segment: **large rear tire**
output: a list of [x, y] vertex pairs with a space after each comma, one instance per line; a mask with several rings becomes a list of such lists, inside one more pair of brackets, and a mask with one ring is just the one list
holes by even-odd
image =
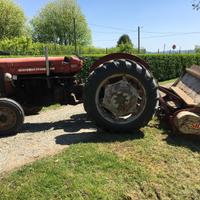
[[85, 85], [84, 90], [83, 97], [84, 107], [88, 115], [93, 122], [97, 127], [101, 127], [111, 132], [118, 132], [122, 133], [127, 132], [133, 132], [147, 125], [149, 121], [153, 118], [155, 112], [158, 106], [159, 93], [158, 92], [158, 87], [153, 77], [146, 68], [132, 61], [128, 60], [114, 60], [101, 65], [92, 72], [89, 77]]
[[11, 99], [4, 98], [0, 98], [0, 136], [2, 136], [14, 134], [18, 132], [18, 131], [21, 127], [24, 121], [24, 112], [21, 106], [15, 101]]

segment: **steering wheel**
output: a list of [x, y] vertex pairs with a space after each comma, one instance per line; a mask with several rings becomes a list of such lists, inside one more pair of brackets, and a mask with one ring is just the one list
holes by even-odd
[[81, 55], [76, 52], [72, 51], [72, 54], [76, 55], [78, 58], [82, 60], [83, 59], [90, 61], [92, 61], [90, 59]]

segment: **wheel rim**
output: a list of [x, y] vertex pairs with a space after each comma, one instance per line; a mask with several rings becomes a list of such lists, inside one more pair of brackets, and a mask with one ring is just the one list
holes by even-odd
[[129, 123], [137, 119], [142, 113], [146, 107], [147, 99], [146, 91], [140, 81], [134, 77], [130, 75], [122, 74], [116, 74], [106, 78], [98, 87], [95, 96], [95, 101], [97, 108], [99, 112], [103, 117], [105, 119], [113, 123], [118, 124], [124, 124]]
[[16, 123], [16, 118], [17, 120], [15, 112], [11, 109], [6, 107], [0, 107], [0, 130], [7, 130], [12, 128]]

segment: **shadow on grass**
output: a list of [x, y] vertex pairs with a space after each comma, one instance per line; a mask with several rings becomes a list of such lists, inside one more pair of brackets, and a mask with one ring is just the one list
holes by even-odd
[[200, 137], [199, 140], [195, 140], [191, 138], [187, 138], [180, 135], [181, 136], [176, 136], [173, 134], [172, 127], [169, 123], [168, 120], [161, 118], [159, 118], [159, 123], [157, 127], [158, 129], [163, 130], [162, 133], [162, 134], [166, 134], [168, 135], [167, 138], [163, 139], [165, 141], [170, 145], [173, 146], [178, 146], [187, 148], [194, 152], [200, 152]]
[[[96, 134], [92, 134], [94, 135], [91, 137], [91, 133], [82, 133], [78, 134], [78, 138], [80, 138], [76, 140], [75, 137], [76, 139], [77, 134], [66, 134], [58, 136], [54, 139], [56, 139], [56, 143], [62, 145], [66, 145], [75, 144], [80, 142], [85, 143], [106, 143], [117, 142], [115, 141], [121, 142], [129, 140], [141, 139], [144, 138], [144, 134], [142, 131], [138, 131], [134, 133], [116, 134], [104, 132], [100, 130], [97, 130]], [[72, 141], [70, 140], [73, 136], [74, 140]]]

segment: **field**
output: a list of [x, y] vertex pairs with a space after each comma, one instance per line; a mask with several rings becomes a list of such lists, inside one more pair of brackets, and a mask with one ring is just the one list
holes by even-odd
[[200, 141], [191, 141], [187, 139], [174, 137], [168, 124], [165, 120], [155, 117], [147, 126], [134, 134], [115, 135], [103, 132], [94, 138], [72, 145], [65, 151], [52, 157], [48, 157], [21, 168], [16, 171], [4, 174], [1, 174], [0, 191], [0, 199], [4, 200], [9, 199], [125, 199], [129, 200], [134, 199], [199, 199], [200, 191], [200, 178], [199, 174], [200, 166]]

